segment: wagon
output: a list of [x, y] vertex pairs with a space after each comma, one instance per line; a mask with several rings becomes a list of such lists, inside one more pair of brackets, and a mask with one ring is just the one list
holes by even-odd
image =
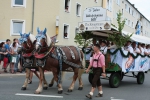
[[[119, 87], [120, 84], [123, 79], [124, 76], [136, 78], [138, 84], [143, 84], [144, 82], [145, 77], [145, 73], [147, 73], [150, 68], [150, 56], [141, 55], [141, 54], [132, 53], [132, 54], [127, 51], [126, 51], [122, 48], [118, 48], [120, 49], [114, 49], [108, 50], [108, 51], [105, 58], [106, 60], [106, 74], [107, 74], [106, 78], [100, 78], [109, 80], [109, 84], [111, 88], [115, 88]], [[147, 44], [150, 44], [150, 39], [146, 37], [142, 36], [132, 35], [131, 40], [134, 41]], [[97, 39], [103, 39], [107, 37], [108, 36], [100, 32], [93, 32], [93, 33]], [[92, 69], [91, 68], [88, 78], [89, 82], [92, 83], [93, 75]], [[124, 32], [122, 32], [126, 35], [130, 33]], [[130, 64], [127, 67], [127, 63], [132, 63]], [[133, 59], [132, 60], [132, 61], [129, 60]], [[87, 64], [88, 66], [88, 63]], [[130, 73], [132, 74], [129, 74]]]

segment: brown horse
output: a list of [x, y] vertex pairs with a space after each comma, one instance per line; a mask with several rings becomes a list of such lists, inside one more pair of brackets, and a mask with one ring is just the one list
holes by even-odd
[[[38, 30], [38, 34], [36, 38], [37, 39], [36, 48], [37, 52], [35, 54], [35, 58], [37, 58], [37, 64], [39, 68], [40, 76], [40, 80], [38, 89], [34, 92], [37, 94], [41, 93], [42, 91], [43, 76], [44, 74], [43, 70], [48, 70], [53, 72], [54, 77], [51, 82], [49, 86], [52, 86], [54, 82], [54, 79], [57, 83], [58, 88], [58, 92], [60, 95], [63, 91], [63, 89], [61, 83], [61, 76], [60, 72], [63, 71], [64, 71], [69, 68], [73, 68], [72, 69], [74, 73], [73, 80], [68, 90], [68, 92], [72, 92], [73, 91], [75, 82], [78, 77], [79, 81], [79, 86], [78, 90], [82, 90], [83, 89], [83, 85], [82, 81], [81, 76], [84, 70], [79, 68], [83, 68], [84, 63], [85, 63], [84, 59], [84, 55], [83, 55], [82, 51], [80, 51], [77, 47], [71, 46], [54, 46], [54, 42], [51, 41], [49, 36], [46, 33], [46, 28], [44, 31], [40, 31], [38, 27], [37, 32]], [[61, 65], [62, 63], [62, 67]]]
[[[29, 33], [30, 34], [27, 34], [23, 33], [25, 34], [20, 33], [21, 38], [19, 40], [22, 46], [22, 49], [18, 50], [19, 53], [21, 50], [24, 61], [23, 59], [23, 66], [25, 67], [26, 71], [26, 78], [24, 84], [21, 89], [22, 90], [26, 90], [28, 83], [30, 73], [30, 69], [33, 68], [37, 68], [33, 66], [35, 66], [35, 60], [34, 62], [35, 59], [33, 55], [34, 51], [35, 51], [35, 47], [36, 39], [34, 36], [35, 35], [33, 35]], [[46, 83], [44, 86], [44, 89], [47, 89], [48, 87]], [[46, 81], [45, 78], [44, 76], [44, 81]]]

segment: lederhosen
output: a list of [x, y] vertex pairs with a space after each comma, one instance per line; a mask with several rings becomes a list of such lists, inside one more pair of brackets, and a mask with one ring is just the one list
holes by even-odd
[[[100, 77], [102, 73], [102, 69], [101, 66], [98, 66], [99, 59], [100, 57], [102, 54], [100, 54], [98, 58], [98, 59], [93, 59], [93, 63], [94, 62], [96, 61], [97, 63], [97, 67], [95, 67], [97, 68], [93, 67], [93, 74], [94, 76], [92, 82], [92, 87], [96, 88], [97, 85], [97, 87], [101, 86], [101, 84]], [[92, 65], [93, 65], [93, 64], [92, 63]]]

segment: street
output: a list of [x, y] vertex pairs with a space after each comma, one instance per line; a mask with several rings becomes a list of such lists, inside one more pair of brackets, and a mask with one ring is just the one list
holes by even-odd
[[[34, 96], [34, 91], [37, 89], [38, 85], [38, 80], [34, 75], [33, 79], [33, 83], [29, 85], [26, 91], [22, 91], [21, 88], [21, 87], [23, 84], [25, 76], [23, 75], [0, 75], [0, 96], [1, 100], [88, 100], [85, 96], [89, 91], [91, 87], [91, 86], [88, 81], [88, 74], [83, 74], [84, 89], [81, 91], [77, 90], [78, 88], [78, 82], [76, 82], [74, 91], [71, 93], [67, 93], [68, 88], [71, 82], [70, 77], [74, 74], [70, 73], [66, 73], [65, 78], [63, 82], [63, 87], [64, 91], [63, 94], [57, 94], [57, 91], [56, 82], [55, 85], [47, 90], [43, 90], [43, 91], [39, 96], [35, 95]], [[102, 98], [99, 98], [93, 97], [93, 100], [135, 100], [150, 100], [150, 94], [149, 96], [150, 88], [150, 73], [146, 74], [145, 75], [145, 81], [143, 85], [139, 85], [136, 83], [136, 79], [127, 77], [124, 77], [124, 78], [119, 88], [110, 88], [109, 85], [108, 80], [102, 80], [104, 95]], [[49, 73], [45, 75], [48, 82], [51, 80], [53, 74]], [[94, 94], [95, 95], [97, 95], [98, 91], [96, 90]], [[113, 98], [115, 99], [110, 99]]]

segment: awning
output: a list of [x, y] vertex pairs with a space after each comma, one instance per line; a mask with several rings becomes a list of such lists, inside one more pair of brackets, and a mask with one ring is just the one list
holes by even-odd
[[[141, 43], [148, 44], [150, 44], [150, 38], [148, 38], [148, 37], [134, 34], [131, 36], [131, 40], [134, 41]], [[122, 31], [123, 35], [131, 35], [132, 33], [127, 32], [123, 31], [123, 33]]]

